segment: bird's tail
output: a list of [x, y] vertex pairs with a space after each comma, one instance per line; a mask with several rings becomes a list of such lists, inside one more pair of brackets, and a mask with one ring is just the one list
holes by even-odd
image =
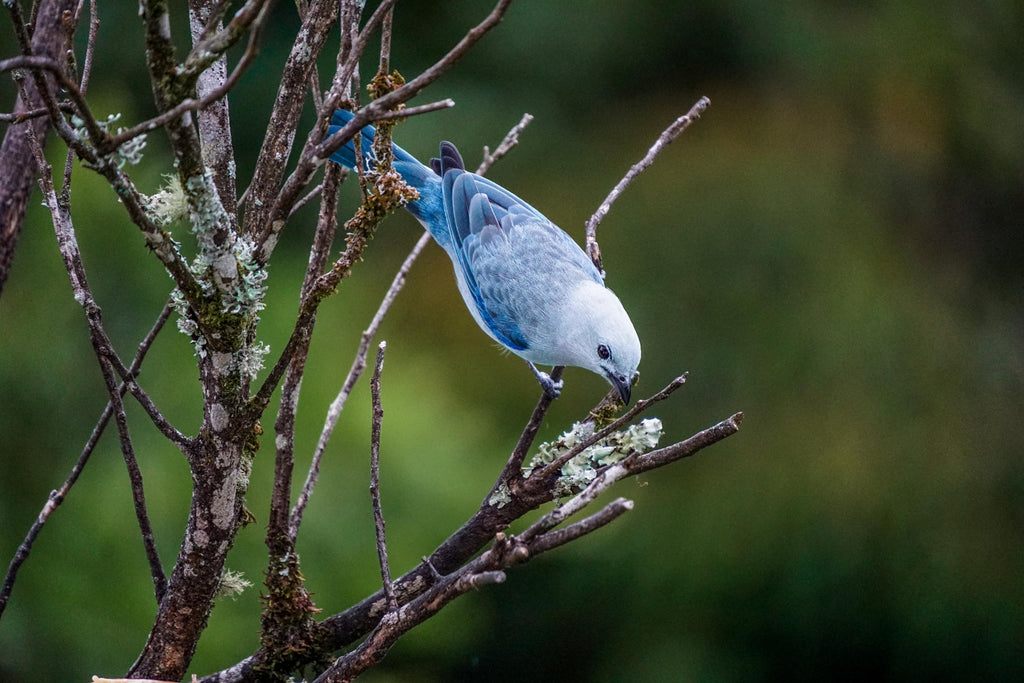
[[[362, 129], [360, 142], [364, 168], [369, 168], [369, 163], [374, 160], [372, 149], [372, 145], [376, 132], [374, 127], [368, 125]], [[355, 150], [353, 142], [349, 141], [330, 156], [330, 160], [351, 169], [355, 169]], [[329, 136], [339, 130], [355, 117], [354, 113], [346, 110], [337, 110], [333, 115], [328, 131]], [[392, 145], [393, 152], [395, 160], [420, 165], [417, 159], [397, 145]]]

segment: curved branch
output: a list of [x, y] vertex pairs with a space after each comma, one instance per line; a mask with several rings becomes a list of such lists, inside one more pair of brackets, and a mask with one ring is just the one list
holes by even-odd
[[710, 104], [709, 98], [701, 97], [685, 115], [679, 117], [662, 132], [643, 158], [631, 167], [624, 177], [618, 182], [586, 224], [586, 250], [600, 273], [604, 274], [600, 251], [596, 238], [597, 227], [610, 210], [611, 206], [635, 178], [653, 163], [658, 154], [704, 112]]

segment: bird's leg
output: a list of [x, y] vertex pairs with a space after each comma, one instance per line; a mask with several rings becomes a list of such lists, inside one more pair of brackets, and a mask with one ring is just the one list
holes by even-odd
[[529, 366], [535, 375], [543, 390], [546, 396], [553, 400], [558, 398], [563, 387], [563, 380], [553, 380], [548, 373], [540, 371], [531, 361], [526, 361]]

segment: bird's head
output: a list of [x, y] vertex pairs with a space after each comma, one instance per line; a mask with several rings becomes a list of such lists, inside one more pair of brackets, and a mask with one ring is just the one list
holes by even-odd
[[571, 298], [569, 309], [566, 315], [573, 321], [569, 324], [575, 331], [567, 340], [572, 360], [569, 364], [588, 369], [606, 378], [625, 403], [629, 403], [632, 382], [641, 358], [641, 345], [633, 324], [616, 295], [610, 290], [596, 283], [589, 282], [577, 289]]

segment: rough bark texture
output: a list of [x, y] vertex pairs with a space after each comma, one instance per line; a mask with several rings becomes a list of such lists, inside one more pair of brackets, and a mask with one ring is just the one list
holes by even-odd
[[[8, 127], [0, 147], [0, 295], [9, 273], [24, 221], [28, 200], [33, 188], [37, 170], [29, 140], [28, 129], [34, 130], [36, 138], [43, 144], [50, 127], [48, 117], [41, 116], [14, 123]], [[32, 53], [56, 60], [63, 60], [66, 29], [62, 20], [64, 13], [73, 11], [76, 4], [75, 0], [42, 0], [31, 41]], [[24, 78], [24, 86], [27, 100], [19, 96], [16, 102], [14, 113], [24, 113], [43, 107], [33, 78]], [[44, 76], [49, 84], [53, 80], [48, 76]]]

